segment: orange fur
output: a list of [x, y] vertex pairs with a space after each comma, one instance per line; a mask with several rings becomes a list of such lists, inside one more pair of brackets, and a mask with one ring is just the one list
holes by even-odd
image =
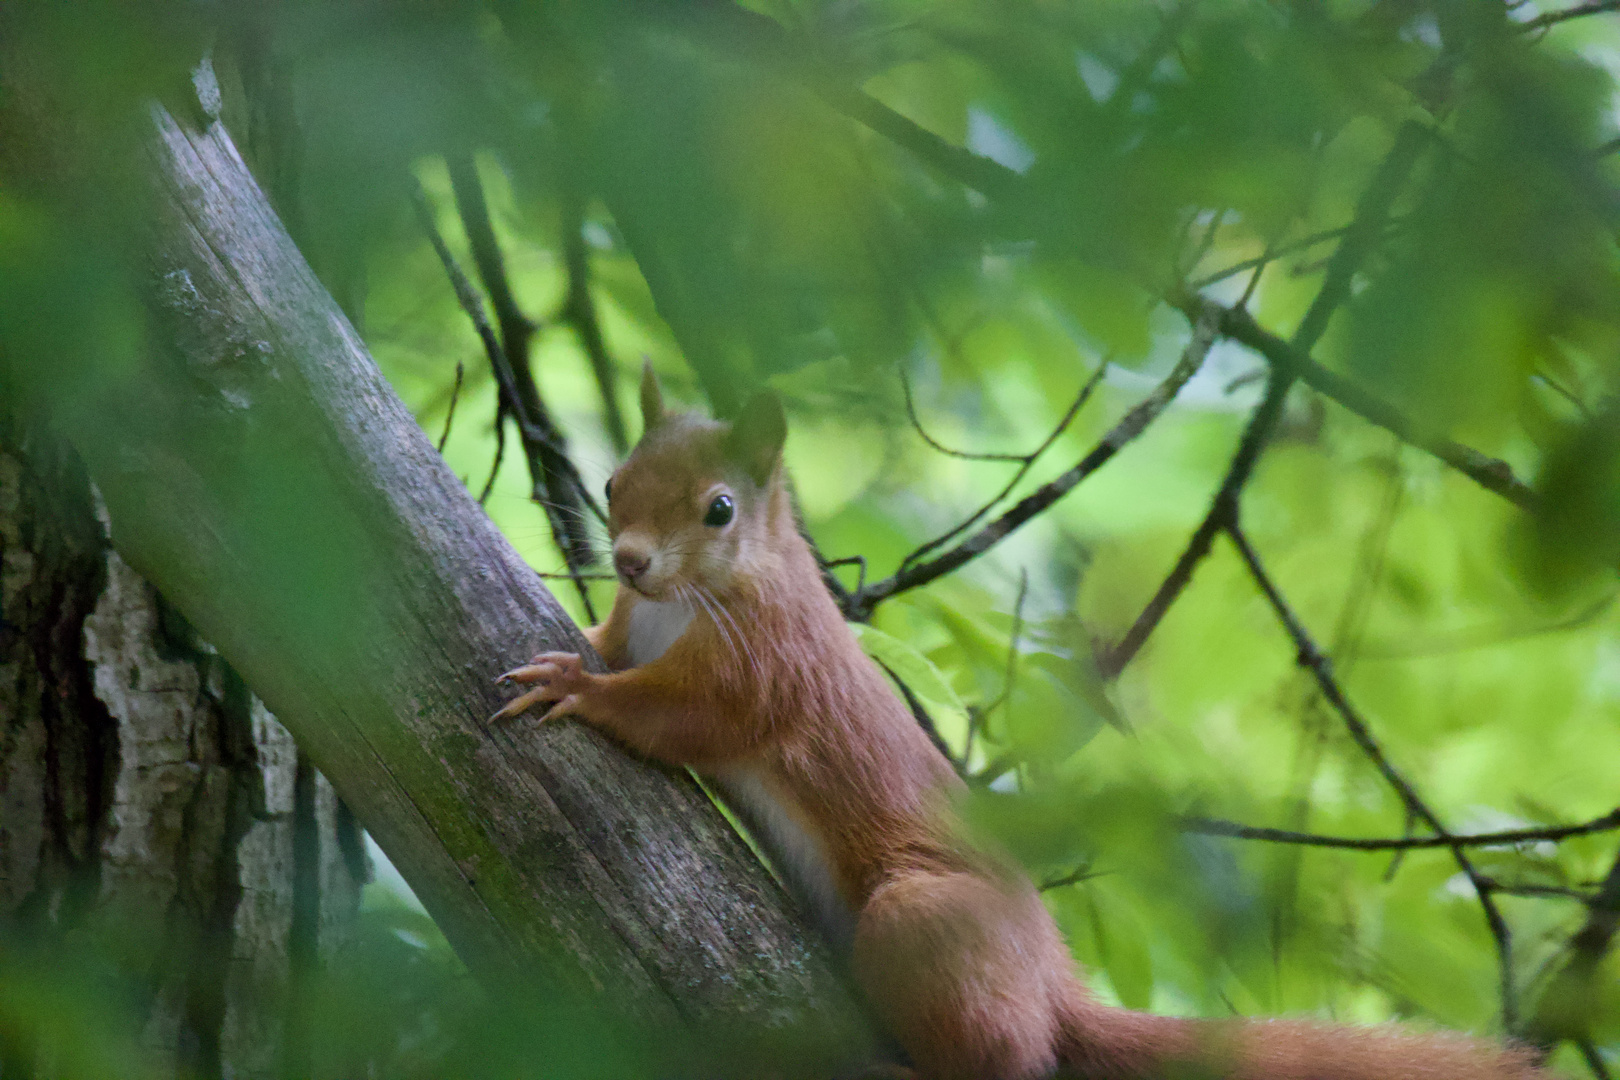
[[[509, 676], [536, 687], [502, 711], [506, 716], [537, 702], [556, 702], [546, 717], [575, 714], [641, 753], [709, 775], [783, 843], [777, 859], [802, 902], [821, 911], [823, 931], [850, 948], [854, 974], [881, 1019], [905, 1048], [919, 1076], [936, 1080], [1017, 1080], [1063, 1074], [1105, 1080], [1169, 1076], [1227, 1076], [1245, 1080], [1523, 1080], [1540, 1075], [1526, 1054], [1464, 1037], [1278, 1021], [1197, 1021], [1160, 1017], [1101, 1005], [1084, 990], [1053, 921], [1027, 878], [1006, 859], [964, 843], [953, 823], [949, 802], [962, 784], [844, 625], [797, 525], [780, 469], [781, 412], [774, 398], [758, 399], [734, 428], [689, 415], [666, 416], [650, 371], [642, 384], [647, 434], [611, 482], [610, 526], [622, 581], [610, 617], [589, 633], [612, 673], [590, 675], [572, 655], [548, 654]], [[702, 522], [720, 495], [733, 500], [735, 518], [719, 528]], [[635, 667], [630, 657], [678, 631], [663, 653]]]

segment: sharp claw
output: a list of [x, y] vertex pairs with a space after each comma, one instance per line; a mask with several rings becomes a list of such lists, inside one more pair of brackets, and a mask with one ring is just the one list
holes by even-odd
[[508, 702], [504, 707], [491, 717], [491, 722], [498, 722], [508, 720], [522, 713], [532, 706], [546, 700], [547, 688], [543, 687], [538, 687], [527, 692]]
[[521, 666], [505, 673], [496, 681], [500, 683], [507, 682], [528, 683], [544, 681], [548, 682], [558, 674], [556, 666], [548, 663], [534, 663], [527, 665]]

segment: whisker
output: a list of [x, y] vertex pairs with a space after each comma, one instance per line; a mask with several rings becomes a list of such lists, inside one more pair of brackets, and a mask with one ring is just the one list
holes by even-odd
[[714, 609], [730, 626], [747, 657], [750, 672], [757, 679], [763, 678], [763, 669], [746, 636], [719, 598], [710, 591], [697, 587], [706, 593]]
[[703, 595], [701, 589], [694, 584], [683, 584], [680, 588], [680, 594], [687, 598], [689, 603], [695, 602], [707, 615], [710, 621], [715, 627], [726, 647], [734, 658], [741, 662], [742, 657], [729, 633]]
[[726, 646], [733, 659], [740, 663], [744, 658], [737, 647], [737, 643], [726, 628], [726, 623], [722, 623], [699, 584], [686, 585], [687, 591], [703, 610]]

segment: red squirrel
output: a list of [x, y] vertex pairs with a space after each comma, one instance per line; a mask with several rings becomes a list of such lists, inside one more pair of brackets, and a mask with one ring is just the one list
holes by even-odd
[[1006, 858], [966, 842], [951, 809], [964, 784], [845, 626], [800, 530], [780, 460], [787, 427], [780, 401], [768, 391], [755, 397], [732, 424], [667, 412], [650, 366], [641, 385], [644, 437], [608, 483], [609, 529], [619, 586], [608, 620], [586, 632], [611, 673], [590, 674], [575, 654], [547, 653], [501, 677], [530, 687], [496, 715], [502, 719], [550, 702], [543, 720], [576, 715], [642, 755], [696, 771], [719, 790], [769, 852], [789, 890], [821, 933], [843, 952], [878, 1018], [903, 1047], [919, 1080], [1030, 1080], [1056, 1073], [1097, 1080], [1199, 1075], [1255, 1080], [1526, 1080], [1545, 1076], [1526, 1053], [1465, 1037], [1287, 1021], [1201, 1020], [1164, 1017], [1100, 1004], [1082, 985], [1067, 947], [1031, 881]]

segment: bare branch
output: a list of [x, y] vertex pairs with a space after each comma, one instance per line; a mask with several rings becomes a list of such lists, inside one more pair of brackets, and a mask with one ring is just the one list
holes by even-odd
[[457, 155], [446, 159], [454, 196], [474, 261], [494, 309], [501, 342], [511, 363], [518, 370], [517, 379], [524, 407], [533, 415], [538, 412], [538, 398], [528, 366], [529, 344], [537, 326], [520, 310], [510, 286], [475, 162], [471, 156]]
[[1401, 772], [1396, 769], [1372, 734], [1369, 726], [1347, 699], [1332, 672], [1332, 661], [1321, 651], [1276, 586], [1235, 520], [1225, 530], [1296, 648], [1297, 663], [1311, 674], [1322, 696], [1337, 713], [1355, 743], [1396, 794], [1408, 814], [1445, 841], [1456, 863], [1473, 886], [1497, 950], [1504, 1027], [1511, 1032], [1517, 1027], [1516, 995], [1513, 975], [1511, 933], [1492, 894], [1490, 882], [1479, 873], [1458, 838], [1450, 833]]
[[[1222, 308], [1219, 324], [1220, 334], [1255, 350], [1273, 366], [1290, 370], [1303, 382], [1358, 415], [1432, 455], [1473, 480], [1482, 487], [1529, 511], [1535, 508], [1537, 497], [1533, 489], [1516, 477], [1509, 465], [1462, 444], [1424, 431], [1392, 405], [1311, 359], [1307, 350], [1301, 350], [1259, 326], [1249, 313], [1237, 308]], [[1197, 297], [1180, 296], [1170, 301], [1191, 318], [1201, 316], [1209, 302]]]
[[1401, 851], [1417, 849], [1468, 847], [1489, 847], [1560, 841], [1570, 837], [1620, 830], [1620, 808], [1594, 819], [1574, 825], [1506, 830], [1485, 833], [1373, 838], [1338, 837], [1288, 830], [1249, 826], [1221, 819], [1197, 817], [1183, 819], [1181, 826], [1184, 831], [1198, 835], [1218, 836], [1272, 843], [1364, 851]]
[[990, 548], [1055, 503], [1137, 437], [1163, 411], [1202, 364], [1215, 337], [1216, 312], [1208, 320], [1195, 323], [1192, 337], [1172, 371], [1147, 397], [1130, 410], [1078, 464], [1030, 494], [965, 541], [933, 559], [914, 565], [853, 593], [843, 607], [847, 617], [862, 621], [869, 618], [876, 604], [888, 598], [930, 582], [961, 567]]
[[864, 586], [867, 574], [867, 564], [864, 556], [856, 555], [821, 562], [821, 569], [825, 572], [839, 567], [853, 565], [858, 568], [857, 583], [857, 591]]

